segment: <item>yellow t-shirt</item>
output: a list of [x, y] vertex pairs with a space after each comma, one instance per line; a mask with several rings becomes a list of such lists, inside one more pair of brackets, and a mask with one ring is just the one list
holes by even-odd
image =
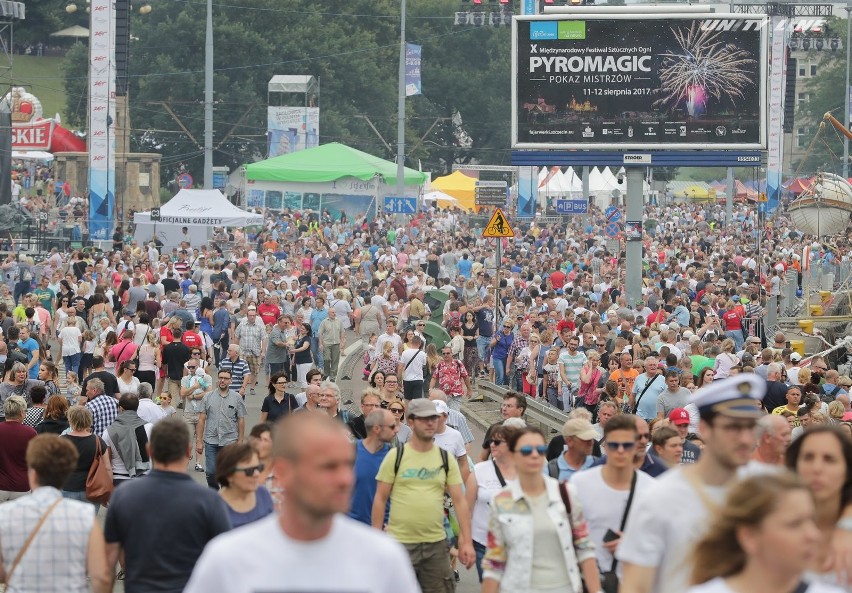
[[398, 473], [394, 478], [394, 468], [397, 454], [395, 449], [391, 449], [380, 466], [377, 476], [378, 481], [393, 484], [390, 498], [391, 504], [387, 532], [402, 544], [425, 543], [433, 543], [446, 539], [444, 528], [444, 511], [443, 496], [446, 485], [460, 485], [462, 481], [457, 462], [453, 455], [448, 455], [449, 467], [449, 475], [445, 474], [439, 448], [435, 445], [427, 452], [418, 452], [408, 445], [404, 451]]

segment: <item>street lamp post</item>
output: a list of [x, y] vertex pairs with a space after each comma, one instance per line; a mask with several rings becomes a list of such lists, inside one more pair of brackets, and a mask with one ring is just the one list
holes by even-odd
[[400, 50], [398, 80], [398, 106], [397, 173], [396, 194], [400, 197], [404, 195], [404, 173], [405, 157], [404, 153], [405, 139], [405, 109], [406, 105], [405, 82], [406, 38], [406, 0], [401, 0], [400, 35]]
[[[846, 51], [845, 76], [844, 99], [844, 108], [843, 121], [846, 128], [849, 129], [850, 125], [850, 94], [849, 90], [850, 84], [850, 71], [849, 67], [850, 57], [850, 42], [852, 42], [852, 11], [852, 3], [848, 3], [845, 7], [847, 14], [847, 28]], [[844, 135], [843, 166], [843, 175], [844, 179], [849, 179], [849, 139]]]

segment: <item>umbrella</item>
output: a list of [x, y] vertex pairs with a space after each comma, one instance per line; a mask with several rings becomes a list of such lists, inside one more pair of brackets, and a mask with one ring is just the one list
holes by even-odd
[[89, 30], [87, 28], [77, 25], [72, 26], [50, 34], [51, 37], [68, 37], [78, 39], [88, 39], [90, 34]]

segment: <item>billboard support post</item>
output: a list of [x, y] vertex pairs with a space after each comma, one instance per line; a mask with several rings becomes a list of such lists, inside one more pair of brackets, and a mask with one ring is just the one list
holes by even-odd
[[727, 167], [726, 207], [725, 211], [726, 219], [726, 225], [731, 225], [733, 222], [733, 205], [735, 188], [734, 185], [734, 171], [733, 167]]
[[[641, 234], [638, 240], [628, 234], [626, 241], [626, 291], [628, 303], [632, 305], [642, 298], [642, 247]], [[626, 215], [627, 221], [643, 221], [643, 201], [644, 167], [626, 167]]]
[[[587, 202], [590, 201], [590, 167], [585, 165], [582, 169], [582, 187], [583, 197]], [[589, 206], [583, 216], [583, 222], [584, 232], [589, 223]]]

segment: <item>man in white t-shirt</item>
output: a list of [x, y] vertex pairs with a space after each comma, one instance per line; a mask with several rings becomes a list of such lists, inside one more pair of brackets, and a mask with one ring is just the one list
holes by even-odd
[[700, 412], [699, 432], [706, 445], [697, 463], [669, 470], [636, 498], [615, 556], [624, 567], [620, 593], [681, 593], [688, 589], [692, 566], [690, 554], [695, 542], [706, 533], [713, 511], [722, 505], [729, 488], [736, 479], [737, 471], [748, 462], [755, 444], [755, 428], [757, 421], [763, 414], [760, 405], [766, 390], [766, 382], [754, 374], [742, 374], [712, 383], [696, 392], [693, 402]]
[[82, 352], [82, 333], [76, 325], [66, 325], [60, 331], [58, 337], [58, 341], [66, 370], [76, 372], [77, 374]]
[[438, 412], [438, 421], [433, 440], [437, 446], [443, 449], [456, 458], [463, 480], [466, 484], [470, 471], [467, 456], [467, 452], [463, 437], [459, 431], [448, 426], [447, 423], [450, 409], [446, 402], [439, 400], [434, 400], [435, 406]]
[[411, 343], [413, 347], [405, 350], [400, 357], [397, 369], [397, 375], [403, 380], [404, 397], [407, 402], [413, 399], [423, 397], [424, 369], [427, 361], [427, 357], [425, 353], [421, 348], [423, 341], [419, 336], [415, 335], [412, 339]]
[[386, 324], [386, 332], [380, 335], [377, 339], [375, 350], [376, 354], [381, 354], [383, 351], [384, 342], [389, 341], [394, 344], [394, 346], [398, 352], [402, 353], [403, 342], [401, 337], [396, 331], [395, 320], [389, 319]]
[[[287, 493], [287, 501], [280, 512], [220, 536], [209, 543], [198, 561], [184, 593], [247, 593], [282, 590], [282, 574], [286, 580], [286, 590], [334, 593], [341, 591], [369, 591], [373, 593], [394, 593], [418, 590], [418, 584], [408, 555], [403, 547], [381, 531], [372, 529], [344, 515], [349, 509], [354, 480], [353, 470], [355, 450], [339, 423], [324, 414], [292, 414], [279, 423], [275, 430], [272, 467], [277, 485]], [[367, 554], [352, 553], [353, 550], [370, 550]], [[334, 570], [329, 570], [329, 560], [334, 558]]]
[[571, 483], [576, 489], [588, 525], [590, 537], [594, 543], [599, 569], [602, 573], [612, 571], [615, 561], [613, 555], [619, 544], [628, 511], [624, 513], [630, 497], [634, 498], [655, 480], [645, 472], [633, 468], [634, 452], [637, 445], [638, 433], [635, 416], [626, 414], [611, 417], [603, 427], [607, 453], [605, 463], [577, 473], [572, 476]]

